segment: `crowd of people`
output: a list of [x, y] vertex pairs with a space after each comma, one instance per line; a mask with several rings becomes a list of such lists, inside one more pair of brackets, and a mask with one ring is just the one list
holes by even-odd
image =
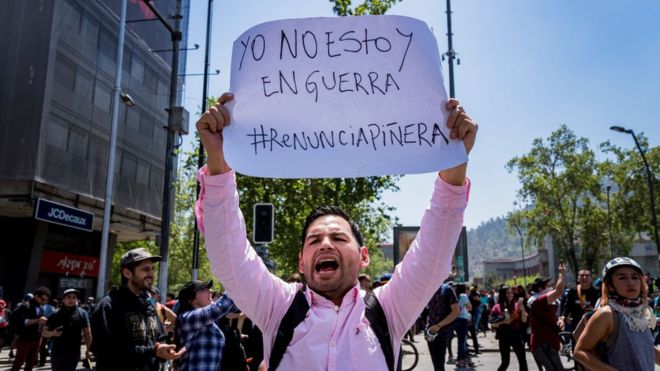
[[[403, 260], [392, 272], [375, 282], [360, 273], [371, 262], [359, 228], [345, 212], [333, 206], [315, 207], [302, 224], [298, 272], [285, 281], [270, 273], [246, 237], [246, 226], [240, 210], [235, 174], [224, 157], [222, 130], [232, 121], [226, 104], [235, 98], [227, 92], [197, 121], [197, 129], [208, 156], [208, 164], [199, 171], [201, 191], [195, 210], [213, 272], [226, 290], [224, 295], [213, 296], [211, 281], [190, 281], [175, 295], [168, 293], [164, 305], [153, 285], [156, 265], [162, 259], [140, 248], [129, 251], [120, 258], [121, 284], [95, 303], [78, 304], [79, 291], [66, 288], [58, 311], [51, 304], [52, 293], [46, 288], [39, 288], [10, 314], [6, 303], [0, 301], [0, 330], [15, 352], [12, 370], [32, 370], [44, 348], [50, 351], [52, 370], [75, 370], [84, 343], [86, 361], [94, 360], [96, 370], [128, 370], [155, 371], [167, 366], [180, 370], [397, 370], [403, 338], [423, 329], [435, 370], [444, 370], [446, 353], [456, 366], [473, 367], [471, 357], [479, 355], [478, 331], [494, 328], [499, 344], [502, 371], [508, 368], [512, 349], [522, 370], [526, 370], [525, 349], [527, 343], [540, 370], [561, 370], [559, 331], [575, 328], [576, 334], [575, 358], [589, 369], [621, 369], [652, 370], [660, 361], [660, 349], [654, 346], [651, 330], [656, 325], [641, 267], [628, 257], [611, 260], [603, 271], [600, 291], [592, 286], [591, 271], [580, 271], [580, 284], [566, 292], [563, 263], [558, 268], [557, 280], [538, 278], [531, 287], [503, 286], [489, 292], [449, 279], [453, 249], [458, 239], [471, 184], [466, 177], [467, 162], [438, 172], [429, 206], [424, 213], [417, 236]], [[477, 125], [454, 98], [444, 103], [448, 114], [447, 125], [452, 140], [461, 140], [468, 154], [476, 141]], [[455, 337], [458, 346], [454, 360], [451, 343]], [[468, 338], [472, 340], [473, 353], [469, 353]]]
[[[476, 333], [492, 330], [498, 343], [501, 362], [497, 371], [509, 369], [511, 350], [516, 356], [519, 370], [529, 370], [525, 353], [528, 348], [539, 370], [564, 370], [560, 357], [562, 347], [575, 356], [576, 370], [597, 369], [601, 370], [616, 369], [653, 370], [655, 364], [660, 364], [660, 333], [656, 318], [660, 317], [660, 290], [648, 273], [644, 274], [641, 266], [631, 258], [621, 257], [608, 262], [599, 278], [595, 280], [590, 269], [579, 270], [576, 284], [566, 288], [565, 266], [558, 266], [556, 283], [549, 278], [538, 277], [526, 287], [501, 285], [496, 289], [488, 290], [453, 282], [450, 277], [437, 291], [427, 306], [425, 335], [435, 370], [444, 370], [445, 364], [455, 364], [459, 366], [473, 366], [472, 358], [480, 354]], [[455, 336], [458, 341], [456, 360], [452, 356], [451, 341]], [[467, 340], [468, 331], [472, 336], [472, 344]], [[466, 352], [468, 345], [472, 345], [472, 352]]]

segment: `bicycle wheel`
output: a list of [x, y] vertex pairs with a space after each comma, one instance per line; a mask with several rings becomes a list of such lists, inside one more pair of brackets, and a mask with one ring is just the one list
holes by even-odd
[[402, 355], [401, 367], [402, 371], [409, 371], [414, 369], [418, 363], [419, 359], [419, 355], [418, 351], [416, 347], [413, 343], [408, 340], [404, 339], [402, 343], [401, 351]]

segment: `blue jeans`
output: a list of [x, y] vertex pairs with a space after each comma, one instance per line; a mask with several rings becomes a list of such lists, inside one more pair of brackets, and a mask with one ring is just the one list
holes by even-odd
[[468, 319], [462, 318], [456, 318], [456, 330], [458, 341], [458, 354], [457, 358], [459, 361], [467, 359], [467, 344], [466, 339], [467, 341], [468, 323]]

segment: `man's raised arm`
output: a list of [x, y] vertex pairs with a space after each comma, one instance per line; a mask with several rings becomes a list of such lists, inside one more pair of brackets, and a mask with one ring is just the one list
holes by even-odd
[[271, 275], [246, 238], [246, 229], [244, 219], [240, 210], [235, 175], [225, 160], [223, 145], [223, 129], [230, 124], [230, 114], [225, 104], [235, 98], [231, 93], [225, 93], [219, 98], [218, 103], [205, 112], [196, 124], [201, 141], [208, 155], [207, 166], [200, 170], [199, 178], [202, 188], [195, 209], [200, 230], [204, 233], [206, 248], [213, 272], [223, 285], [238, 307], [265, 332], [271, 327], [275, 326], [286, 310], [286, 303], [290, 302], [295, 294], [296, 288]]
[[[451, 261], [461, 229], [469, 191], [469, 183], [466, 178], [467, 162], [453, 168], [440, 171], [435, 183], [433, 195], [429, 207], [425, 212], [420, 225], [420, 230], [402, 262], [397, 265], [391, 281], [381, 289], [378, 298], [386, 314], [394, 342], [400, 339], [416, 319], [450, 271]], [[451, 130], [450, 137], [455, 140], [462, 140], [468, 154], [474, 145], [478, 126], [465, 112], [457, 100], [451, 99], [445, 104], [449, 114], [447, 126]]]

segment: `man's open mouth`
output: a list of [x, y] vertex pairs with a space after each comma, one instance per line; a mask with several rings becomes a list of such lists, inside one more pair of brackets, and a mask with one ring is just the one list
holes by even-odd
[[338, 263], [335, 259], [328, 258], [326, 259], [322, 259], [317, 262], [315, 266], [315, 271], [318, 273], [330, 273], [335, 271], [339, 268], [339, 264]]

